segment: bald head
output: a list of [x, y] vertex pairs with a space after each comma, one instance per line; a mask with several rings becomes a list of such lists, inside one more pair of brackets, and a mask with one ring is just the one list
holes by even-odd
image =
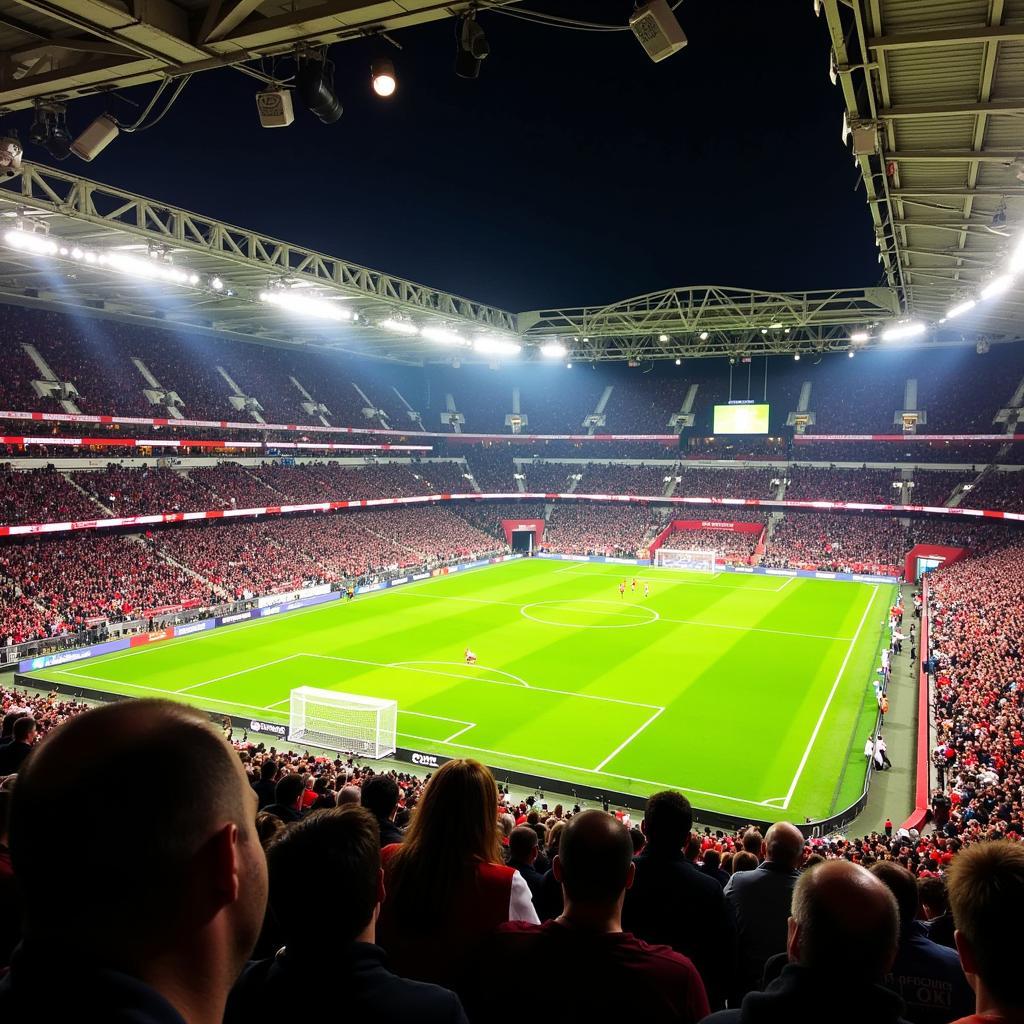
[[899, 930], [899, 917], [896, 901], [890, 890], [866, 869], [846, 861], [827, 861], [805, 871], [798, 881], [793, 894], [788, 946], [790, 959], [831, 977], [860, 983], [879, 980], [890, 968], [895, 956]]
[[803, 834], [792, 824], [785, 822], [777, 822], [770, 827], [765, 838], [765, 848], [767, 860], [794, 870], [800, 864], [803, 854], [805, 842]]
[[[226, 906], [249, 900], [249, 917], [256, 914], [255, 904], [265, 902], [265, 870], [254, 826], [255, 802], [237, 755], [201, 714], [180, 704], [160, 701], [123, 701], [78, 715], [47, 735], [20, 771], [11, 803], [9, 847], [27, 908], [26, 935], [47, 942], [71, 943], [85, 953], [117, 961], [119, 949], [140, 957], [190, 925], [185, 920], [205, 883], [196, 878], [205, 873], [211, 881], [233, 872], [236, 882], [223, 881], [225, 890], [249, 882], [247, 891], [205, 895]], [[75, 877], [62, 884], [70, 864]]]
[[628, 830], [613, 816], [597, 809], [585, 811], [574, 816], [562, 832], [555, 874], [563, 886], [566, 898], [579, 903], [613, 903], [620, 898], [632, 880], [633, 845]]

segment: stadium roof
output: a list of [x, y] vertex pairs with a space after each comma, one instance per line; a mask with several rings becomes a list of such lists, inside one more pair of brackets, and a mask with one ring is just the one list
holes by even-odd
[[[544, 347], [559, 343], [558, 356], [589, 361], [651, 360], [720, 355], [753, 355], [845, 350], [861, 343], [851, 341], [864, 326], [874, 330], [899, 318], [898, 291], [882, 287], [782, 294], [716, 286], [695, 286], [648, 294], [602, 307], [568, 308], [514, 313], [470, 300], [63, 172], [27, 162], [0, 186], [0, 297], [79, 311], [87, 309], [125, 319], [206, 330], [267, 343], [324, 347], [410, 361], [502, 359], [501, 346], [524, 344], [527, 356], [540, 356]], [[347, 320], [335, 324], [283, 310], [261, 299], [266, 293], [318, 300]], [[937, 331], [930, 343], [973, 343], [973, 336]], [[179, 274], [178, 283], [154, 282], [153, 266]], [[11, 229], [27, 232], [29, 246], [11, 244]], [[31, 251], [39, 238], [51, 252]]]
[[[1020, 129], [1024, 106], [1024, 2], [1020, 0], [815, 0], [824, 8], [833, 42], [833, 69], [846, 101], [848, 134], [867, 196], [880, 256], [889, 283], [897, 292], [902, 308], [909, 314], [937, 321], [1002, 270], [1024, 224], [1024, 135]], [[998, 306], [964, 315], [962, 326], [984, 332], [1019, 334], [1024, 313], [1024, 296], [1017, 290], [1002, 297]]]
[[439, 3], [433, 0], [297, 0], [284, 4], [274, 0], [150, 0], [144, 4], [107, 3], [100, 0], [0, 0], [0, 111], [30, 107], [36, 99], [67, 99], [107, 90], [184, 77], [188, 74], [233, 65], [260, 82], [273, 81], [259, 66], [245, 63], [261, 57], [293, 53], [298, 45], [315, 46], [389, 32], [453, 16], [468, 9], [501, 6], [513, 0], [476, 0], [471, 4]]

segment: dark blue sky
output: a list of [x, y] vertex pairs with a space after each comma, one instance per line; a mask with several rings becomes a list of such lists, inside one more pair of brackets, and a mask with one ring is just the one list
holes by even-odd
[[[454, 22], [400, 32], [401, 52], [373, 40], [333, 47], [337, 86], [347, 110], [337, 125], [323, 126], [296, 101], [296, 124], [273, 132], [259, 128], [253, 96], [259, 84], [231, 70], [196, 76], [166, 118], [149, 132], [120, 138], [90, 166], [69, 158], [68, 170], [516, 311], [556, 304], [602, 303], [675, 285], [714, 284], [785, 290], [873, 285], [880, 278], [868, 212], [841, 138], [842, 96], [827, 78], [829, 34], [808, 3], [791, 0], [687, 0], [677, 11], [690, 41], [688, 48], [655, 66], [629, 33], [587, 34], [542, 28], [493, 13], [480, 16], [493, 50], [476, 82], [453, 75]], [[536, 0], [529, 5], [599, 20], [624, 21], [632, 5], [614, 0]], [[400, 89], [389, 102], [369, 90], [369, 62], [377, 52], [395, 59]], [[94, 97], [69, 105], [72, 132], [112, 103]], [[12, 118], [27, 136], [28, 114]], [[145, 102], [152, 86], [129, 94]], [[131, 110], [115, 103], [112, 108], [126, 120]], [[27, 157], [50, 160], [29, 146]]]

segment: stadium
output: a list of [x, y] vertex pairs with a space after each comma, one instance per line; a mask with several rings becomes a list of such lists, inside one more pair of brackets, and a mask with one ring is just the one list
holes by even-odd
[[[509, 1008], [492, 994], [548, 973], [582, 980], [570, 1019], [759, 1021], [789, 984], [802, 1012], [930, 1024], [1013, 1018], [1021, 999], [978, 951], [1024, 901], [1024, 590], [1024, 143], [1023, 7], [1009, 0], [810, 0], [800, 5], [635, 4], [481, 0], [469, 4], [161, 3], [150, 8], [0, 0], [0, 969], [0, 1016], [25, 1020], [43, 949], [74, 933], [84, 1002], [111, 1020], [235, 1021], [274, 1009], [479, 1022]], [[200, 968], [194, 1003], [139, 964], [178, 939]], [[54, 873], [90, 883], [64, 904], [38, 883]], [[130, 1017], [128, 990], [102, 972], [146, 982], [146, 1016]], [[231, 825], [219, 854], [193, 844], [212, 818]], [[321, 919], [302, 872], [315, 870], [326, 883]], [[336, 968], [351, 994], [331, 998], [316, 984]], [[174, 922], [138, 952], [122, 935]], [[373, 959], [381, 1003], [349, 960]], [[838, 968], [808, 949], [828, 931]], [[983, 916], [984, 877], [1003, 886]], [[70, 996], [53, 994], [52, 1019], [66, 1019]], [[587, 933], [624, 935], [614, 950]], [[309, 1002], [281, 999], [307, 984]]]

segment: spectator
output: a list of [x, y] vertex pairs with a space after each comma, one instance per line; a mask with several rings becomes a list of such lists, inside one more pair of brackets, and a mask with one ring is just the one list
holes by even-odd
[[529, 887], [535, 906], [543, 884], [543, 877], [535, 868], [539, 853], [539, 841], [536, 831], [528, 825], [514, 827], [509, 837], [507, 864], [519, 872]]
[[0, 782], [0, 969], [9, 964], [11, 955], [21, 936], [21, 909], [17, 895], [12, 864], [8, 845], [7, 822], [14, 777], [9, 777]]
[[12, 741], [0, 749], [0, 776], [17, 773], [30, 753], [37, 738], [37, 728], [35, 720], [29, 715], [24, 715], [15, 721], [12, 732]]
[[889, 889], [863, 867], [845, 861], [820, 864], [803, 874], [795, 886], [787, 937], [788, 963], [763, 992], [749, 992], [739, 1008], [722, 1011], [705, 1019], [704, 1024], [773, 1024], [780, 1021], [808, 1021], [827, 1020], [833, 1024], [908, 1024], [903, 1017], [900, 998], [880, 984], [895, 958], [899, 924], [897, 904]]
[[274, 802], [268, 805], [264, 809], [267, 813], [275, 816], [286, 824], [300, 820], [302, 813], [301, 809], [305, 790], [305, 783], [301, 774], [295, 773], [285, 774], [276, 784]]
[[785, 822], [778, 822], [770, 827], [764, 840], [766, 858], [755, 870], [739, 873], [735, 870], [724, 891], [725, 898], [735, 915], [737, 934], [737, 970], [735, 992], [738, 997], [758, 987], [766, 963], [770, 957], [786, 950], [787, 929], [793, 890], [799, 877], [797, 871], [804, 852], [804, 837], [797, 827]]
[[272, 759], [268, 759], [261, 764], [259, 781], [253, 787], [257, 794], [258, 802], [258, 809], [263, 810], [275, 801], [276, 781], [278, 770], [278, 764]]
[[954, 929], [952, 914], [950, 910], [945, 882], [937, 877], [918, 878], [918, 891], [922, 914], [925, 919], [928, 937], [938, 944], [955, 950]]
[[399, 807], [400, 797], [400, 790], [394, 778], [386, 774], [376, 775], [364, 782], [361, 788], [361, 804], [375, 816], [378, 826], [381, 847], [402, 842], [404, 832], [395, 825], [395, 818]]
[[482, 1022], [498, 1018], [506, 1003], [504, 987], [507, 978], [526, 979], [547, 976], [600, 979], [595, 983], [579, 985], [571, 993], [565, 1015], [580, 1021], [622, 1020], [637, 1019], [652, 1024], [698, 1022], [709, 1012], [702, 981], [691, 961], [665, 946], [650, 946], [622, 929], [621, 913], [624, 896], [635, 875], [632, 844], [625, 826], [600, 810], [588, 810], [574, 816], [561, 836], [560, 850], [551, 867], [563, 890], [564, 909], [560, 917], [540, 925], [519, 922], [502, 925], [480, 954], [468, 1003], [472, 1019]]
[[[383, 892], [379, 834], [375, 815], [365, 808], [351, 806], [314, 812], [285, 830], [268, 850], [269, 904], [283, 947], [275, 957], [250, 964], [237, 982], [229, 1002], [224, 1024], [245, 1024], [259, 1018], [281, 1019], [331, 1017], [387, 1024], [403, 1024], [412, 1019], [430, 1024], [459, 1024], [467, 1019], [455, 994], [440, 987], [399, 978], [386, 968], [384, 951], [376, 944], [376, 924]], [[311, 864], [329, 881], [312, 897], [308, 887]]]
[[337, 806], [358, 805], [361, 803], [361, 791], [359, 786], [349, 784], [344, 786], [338, 793]]
[[[25, 937], [0, 988], [0, 1018], [11, 1022], [86, 1019], [137, 1024], [215, 1024], [221, 1020], [228, 992], [256, 941], [266, 904], [266, 863], [253, 824], [257, 804], [237, 756], [199, 712], [169, 702], [135, 701], [111, 704], [75, 717], [46, 739], [16, 780], [10, 814], [10, 846], [16, 881], [23, 898]], [[60, 885], [71, 863], [82, 882]], [[118, 803], [110, 803], [109, 788], [116, 781]], [[144, 764], [161, 765], [160, 771], [141, 770]]]
[[973, 1003], [972, 995], [955, 952], [937, 944], [928, 938], [925, 926], [918, 920], [919, 900], [916, 880], [908, 870], [893, 862], [881, 862], [872, 866], [871, 871], [894, 893], [900, 913], [900, 933], [896, 958], [885, 980], [886, 986], [899, 994], [905, 1003], [905, 1016], [914, 1024], [947, 1024], [952, 1019], [969, 1013]]
[[735, 936], [732, 913], [725, 901], [721, 886], [686, 860], [682, 851], [692, 830], [692, 809], [686, 796], [666, 790], [648, 798], [642, 826], [648, 844], [637, 858], [634, 885], [627, 891], [623, 914], [623, 927], [645, 942], [667, 945], [691, 959], [701, 974], [711, 1008], [723, 1005], [733, 969]]
[[705, 874], [715, 879], [723, 889], [729, 880], [729, 875], [721, 869], [721, 855], [718, 850], [712, 849], [707, 849], [703, 855], [703, 861], [700, 870]]
[[503, 863], [497, 818], [498, 790], [491, 773], [477, 761], [457, 759], [447, 762], [428, 782], [402, 844], [383, 849], [387, 894], [382, 907], [379, 933], [398, 974], [457, 987], [469, 954], [482, 937], [507, 920], [539, 923], [527, 884], [517, 872]]
[[964, 1018], [956, 1024], [1019, 1024], [1024, 1018], [1024, 989], [1021, 985], [1019, 929], [1024, 916], [1024, 846], [1006, 841], [998, 841], [978, 845], [957, 855], [949, 871], [949, 895], [956, 927], [956, 943], [965, 974], [975, 995], [975, 1014]]

